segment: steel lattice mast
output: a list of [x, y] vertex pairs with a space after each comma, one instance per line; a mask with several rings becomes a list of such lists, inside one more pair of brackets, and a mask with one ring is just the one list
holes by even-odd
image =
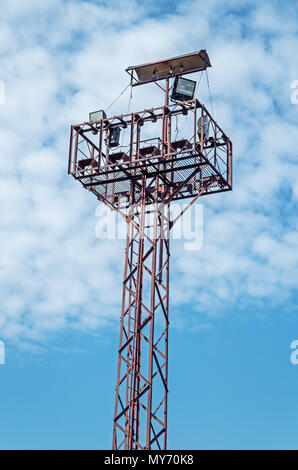
[[[165, 66], [165, 61], [127, 69], [131, 76], [133, 86], [162, 79], [166, 81], [164, 106], [126, 115], [116, 116], [72, 126], [70, 142], [69, 172], [100, 200], [123, 217], [127, 223], [127, 229], [117, 377], [113, 435], [113, 449], [166, 449], [167, 437], [168, 353], [170, 231], [182, 215], [200, 196], [232, 189], [232, 144], [204, 106], [195, 99], [169, 105], [169, 80], [173, 76], [204, 69], [211, 64], [205, 51], [199, 51], [199, 62], [195, 62], [194, 54], [168, 60], [170, 74], [152, 78], [158, 69]], [[193, 115], [190, 138], [172, 142], [171, 121], [174, 116], [182, 118], [190, 114]], [[111, 153], [109, 138], [114, 129], [130, 130], [128, 145], [118, 146], [117, 152]], [[160, 136], [142, 140], [143, 128], [158, 122], [162, 123]], [[170, 202], [189, 198], [189, 202], [175, 218], [171, 218]], [[191, 60], [188, 70], [181, 71], [181, 61]], [[210, 130], [208, 137], [203, 127], [207, 119]], [[174, 74], [175, 60], [179, 65], [179, 73]], [[136, 70], [138, 81], [133, 75]], [[84, 158], [78, 159], [80, 153]]]
[[168, 333], [169, 245], [167, 216], [159, 211], [156, 194], [158, 190], [156, 181], [153, 207], [151, 211], [153, 236], [148, 235], [149, 227], [145, 229], [146, 213], [145, 197], [146, 185], [146, 176], [142, 180], [142, 188], [135, 208], [136, 212], [128, 223], [121, 321], [114, 423], [113, 448], [150, 448], [154, 442], [160, 445], [159, 437], [162, 441], [162, 448], [166, 448], [167, 408], [167, 377]]

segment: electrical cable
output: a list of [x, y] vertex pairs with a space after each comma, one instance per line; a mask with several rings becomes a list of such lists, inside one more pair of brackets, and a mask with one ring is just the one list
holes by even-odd
[[176, 126], [175, 130], [176, 134], [175, 135], [175, 141], [177, 140], [178, 132], [179, 134], [178, 121], [178, 117], [177, 115], [175, 116], [176, 120]]

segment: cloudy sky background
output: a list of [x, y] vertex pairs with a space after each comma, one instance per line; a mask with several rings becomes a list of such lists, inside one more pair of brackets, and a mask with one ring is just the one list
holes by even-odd
[[[97, 240], [95, 236], [97, 200], [66, 174], [70, 124], [87, 120], [89, 111], [108, 107], [129, 82], [126, 66], [206, 48], [212, 64], [209, 74], [215, 117], [233, 142], [234, 192], [204, 198], [204, 244], [200, 251], [185, 251], [179, 242], [172, 243], [171, 282], [172, 348], [181, 341], [180, 355], [173, 351], [173, 364], [181, 368], [181, 384], [171, 398], [173, 423], [184, 422], [187, 429], [184, 446], [191, 441], [193, 448], [212, 446], [293, 446], [290, 416], [298, 412], [296, 401], [288, 394], [286, 410], [282, 397], [298, 388], [297, 372], [289, 362], [289, 343], [298, 336], [297, 312], [298, 244], [297, 202], [298, 198], [297, 131], [298, 106], [291, 102], [291, 83], [298, 78], [297, 52], [298, 48], [297, 20], [298, 10], [294, 2], [217, 0], [168, 2], [48, 0], [2, 0], [0, 27], [0, 79], [5, 83], [6, 103], [0, 106], [0, 205], [1, 209], [0, 310], [0, 337], [6, 344], [7, 362], [4, 374], [3, 409], [8, 422], [24, 423], [23, 407], [7, 400], [16, 385], [27, 383], [28, 391], [24, 404], [33, 403], [32, 391], [41, 375], [46, 382], [50, 380], [46, 371], [52, 370], [54, 383], [58, 381], [53, 363], [62, 362], [55, 404], [73, 387], [62, 380], [68, 369], [74, 374], [72, 357], [91, 373], [102, 355], [111, 354], [108, 367], [95, 374], [106, 377], [106, 390], [95, 378], [93, 410], [101, 408], [104, 399], [111, 410], [101, 417], [103, 429], [109, 429], [112, 412], [115, 358], [118, 335], [124, 250], [124, 241]], [[232, 424], [224, 426], [228, 416], [214, 411], [219, 398], [211, 395], [224, 369], [227, 375], [221, 386], [228, 387], [220, 399], [232, 423], [236, 416], [227, 403], [237, 388], [236, 375], [243, 373], [243, 388], [255, 387], [262, 376], [267, 378], [254, 397], [259, 407], [238, 405], [239, 423], [249, 416], [256, 416], [249, 432], [236, 436]], [[174, 406], [190, 389], [198, 414], [205, 399], [213, 411], [199, 416], [207, 435], [194, 437], [189, 409], [182, 417]], [[68, 440], [62, 440], [61, 446], [105, 446], [102, 430], [89, 428], [90, 434], [71, 436], [69, 432], [72, 406], [66, 420]], [[132, 108], [136, 111], [161, 102], [162, 97], [157, 86], [147, 85], [133, 91]], [[40, 424], [36, 418], [41, 408], [34, 408], [27, 445], [19, 435], [19, 445], [38, 446], [37, 429], [51, 419], [47, 414]], [[108, 111], [113, 114], [126, 112], [129, 95], [129, 90]], [[211, 108], [204, 76], [197, 91], [198, 98]], [[279, 375], [284, 374], [283, 389], [268, 361], [281, 361]], [[57, 423], [53, 421], [53, 434], [38, 445], [58, 446], [54, 436]], [[3, 445], [14, 447], [17, 437], [13, 426]], [[247, 363], [244, 371], [234, 348], [243, 348]], [[184, 362], [190, 354], [197, 368], [190, 367], [183, 379]], [[183, 446], [177, 433], [172, 430], [172, 447]], [[270, 437], [271, 419], [283, 429]], [[216, 358], [222, 354], [231, 362], [220, 367]], [[203, 380], [206, 394], [197, 401], [196, 397]], [[269, 415], [261, 419], [259, 413], [266, 401]], [[193, 350], [184, 337], [189, 337], [200, 350]], [[231, 430], [226, 440], [222, 440], [221, 424], [224, 431]], [[42, 391], [51, 405], [50, 388]], [[270, 415], [273, 409], [281, 410], [278, 418]], [[207, 361], [200, 365], [197, 360], [205, 354]], [[268, 354], [260, 367], [260, 355]], [[206, 379], [212, 366], [215, 375]], [[260, 419], [268, 429], [260, 430]], [[274, 391], [272, 405], [267, 397]]]

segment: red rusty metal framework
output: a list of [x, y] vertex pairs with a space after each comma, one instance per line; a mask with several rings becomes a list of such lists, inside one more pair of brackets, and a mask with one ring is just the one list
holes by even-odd
[[[197, 99], [169, 105], [169, 78], [166, 77], [165, 106], [71, 126], [69, 162], [68, 172], [101, 201], [124, 218], [127, 223], [127, 231], [119, 349], [113, 436], [113, 449], [166, 449], [167, 435], [168, 353], [170, 231], [179, 218], [199, 197], [232, 189], [232, 143], [204, 106]], [[188, 119], [188, 127], [183, 138], [177, 140], [173, 139], [172, 119]], [[114, 152], [109, 143], [110, 134], [116, 127], [126, 133], [127, 139]], [[170, 202], [180, 199], [190, 199], [189, 203], [172, 219], [170, 211]], [[208, 133], [204, 127], [205, 120], [209, 125]]]

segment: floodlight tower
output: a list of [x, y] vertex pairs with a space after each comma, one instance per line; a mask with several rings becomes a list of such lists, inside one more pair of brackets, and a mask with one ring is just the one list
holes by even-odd
[[[232, 189], [232, 143], [202, 103], [193, 98], [195, 85], [194, 81], [182, 77], [187, 74], [203, 70], [211, 66], [206, 50], [169, 59], [128, 68], [132, 87], [165, 80], [165, 101], [163, 106], [108, 118], [104, 113], [96, 114], [90, 121], [71, 126], [69, 161], [68, 172], [101, 201], [127, 221], [127, 228], [120, 333], [113, 435], [113, 449], [166, 449], [167, 436], [168, 355], [170, 231], [183, 214], [199, 197]], [[191, 116], [184, 136], [178, 140], [172, 139], [171, 118], [183, 120]], [[190, 199], [174, 218], [169, 211], [171, 201]], [[169, 105], [170, 80], [174, 80], [171, 98], [174, 103]], [[127, 137], [120, 145], [120, 131]]]

